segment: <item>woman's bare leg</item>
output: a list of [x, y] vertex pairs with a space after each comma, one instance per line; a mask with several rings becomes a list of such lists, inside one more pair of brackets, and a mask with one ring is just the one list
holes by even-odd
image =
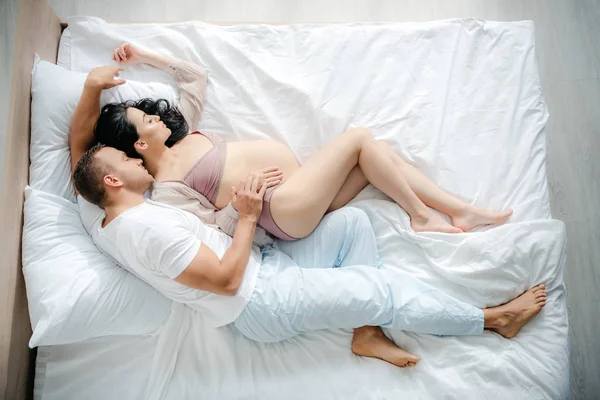
[[353, 168], [328, 208], [327, 212], [332, 212], [344, 206], [369, 184], [369, 182], [358, 165]]
[[[397, 167], [396, 172], [403, 175], [412, 190], [424, 204], [441, 212], [451, 217], [454, 226], [464, 231], [468, 231], [480, 225], [499, 224], [504, 223], [513, 214], [512, 210], [497, 211], [476, 207], [465, 202], [448, 193], [436, 185], [417, 169], [408, 163], [392, 148], [384, 142], [377, 141]], [[327, 212], [336, 210], [344, 206], [356, 196], [369, 182], [359, 166], [355, 166], [330, 205]]]
[[512, 214], [513, 210], [496, 211], [475, 207], [465, 202], [446, 192], [437, 186], [417, 169], [408, 163], [392, 148], [384, 142], [378, 142], [386, 152], [403, 175], [411, 188], [415, 193], [426, 205], [439, 211], [451, 217], [454, 226], [463, 230], [467, 231], [481, 225], [498, 224], [504, 223]]
[[456, 233], [460, 231], [435, 214], [417, 197], [401, 174], [396, 173], [396, 166], [367, 129], [358, 128], [347, 131], [325, 146], [275, 191], [271, 200], [271, 210], [274, 220], [283, 231], [294, 237], [304, 237], [312, 232], [339, 192], [354, 167], [358, 164], [368, 181], [397, 202], [411, 217], [411, 225], [415, 231], [434, 231]]

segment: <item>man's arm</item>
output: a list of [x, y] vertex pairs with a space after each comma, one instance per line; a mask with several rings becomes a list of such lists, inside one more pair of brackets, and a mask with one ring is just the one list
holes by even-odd
[[242, 282], [244, 274], [250, 255], [256, 225], [256, 221], [248, 218], [240, 219], [234, 235], [232, 245], [228, 248], [221, 261], [210, 248], [202, 244], [197, 254], [190, 264], [175, 280], [180, 283], [193, 288], [212, 292], [218, 294], [231, 296], [236, 294]]
[[84, 88], [73, 118], [69, 141], [71, 156], [71, 167], [73, 171], [77, 163], [82, 156], [92, 145], [94, 141], [94, 126], [100, 114], [100, 97], [102, 90], [123, 84], [126, 81], [122, 79], [114, 79], [124, 68], [113, 66], [102, 66], [94, 69], [89, 73], [84, 85]]
[[239, 189], [233, 188], [233, 204], [238, 211], [240, 216], [233, 238], [232, 243], [221, 259], [210, 249], [202, 244], [197, 254], [189, 265], [175, 280], [180, 283], [190, 287], [224, 295], [235, 295], [241, 285], [251, 252], [257, 222], [262, 209], [262, 203], [267, 184], [259, 185], [259, 174], [251, 174], [241, 183]]

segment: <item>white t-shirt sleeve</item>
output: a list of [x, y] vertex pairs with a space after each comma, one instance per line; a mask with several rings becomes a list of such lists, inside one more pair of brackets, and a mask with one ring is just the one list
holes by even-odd
[[84, 199], [82, 196], [78, 195], [77, 199], [81, 220], [86, 231], [91, 234], [93, 228], [98, 224], [102, 223], [105, 216], [105, 212], [100, 208]]
[[190, 264], [199, 251], [202, 242], [193, 234], [188, 230], [182, 227], [169, 227], [165, 229], [161, 226], [160, 239], [161, 243], [156, 243], [151, 248], [159, 250], [155, 257], [155, 267], [162, 273], [173, 279], [180, 275]]

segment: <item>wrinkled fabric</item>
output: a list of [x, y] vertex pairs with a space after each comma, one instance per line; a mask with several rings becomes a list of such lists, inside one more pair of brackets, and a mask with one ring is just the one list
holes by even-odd
[[[516, 210], [507, 225], [455, 236], [431, 233], [413, 234], [406, 213], [369, 186], [359, 197], [367, 201], [353, 204], [367, 212], [375, 232], [379, 254], [386, 268], [403, 271], [465, 302], [483, 307], [508, 301], [536, 283], [545, 282], [548, 288], [548, 305], [514, 339], [506, 340], [489, 331], [477, 336], [443, 337], [385, 330], [396, 343], [423, 358], [416, 368], [405, 370], [380, 361], [358, 358], [348, 351], [352, 333], [341, 329], [308, 333], [280, 343], [260, 343], [246, 339], [236, 328], [210, 329], [200, 314], [184, 310], [180, 320], [169, 322], [158, 346], [146, 349], [155, 356], [152, 363], [138, 363], [131, 367], [137, 373], [152, 371], [151, 385], [142, 385], [141, 392], [165, 399], [344, 399], [563, 399], [569, 396], [568, 320], [563, 276], [566, 260], [564, 223], [550, 219], [546, 166], [546, 123], [548, 116], [536, 65], [534, 22], [494, 22], [469, 18], [419, 23], [317, 25], [313, 24], [216, 26], [197, 22], [166, 24], [108, 24], [96, 18], [69, 18], [72, 37], [71, 66], [81, 72], [109, 62], [113, 49], [126, 40], [158, 52], [204, 64], [209, 72], [206, 104], [198, 129], [215, 132], [227, 140], [273, 139], [286, 142], [302, 162], [351, 125], [367, 127], [442, 188], [480, 206]], [[92, 352], [77, 362], [89, 372], [89, 379], [83, 379], [82, 368], [62, 371], [55, 369], [54, 388], [70, 388], [72, 398], [105, 399], [92, 386], [116, 387], [125, 374], [97, 373]], [[149, 82], [173, 82], [167, 73], [142, 66], [123, 70], [122, 77]], [[46, 399], [69, 398], [58, 390], [48, 391]]]

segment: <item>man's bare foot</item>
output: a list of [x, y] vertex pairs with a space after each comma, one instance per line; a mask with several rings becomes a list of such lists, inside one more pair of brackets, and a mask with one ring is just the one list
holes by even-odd
[[502, 224], [513, 214], [513, 210], [505, 210], [501, 211], [491, 210], [471, 206], [463, 212], [456, 215], [452, 216], [452, 225], [466, 232], [478, 226], [496, 224]]
[[546, 303], [546, 290], [544, 285], [540, 284], [524, 293], [506, 304], [491, 309], [483, 310], [494, 314], [488, 314], [491, 318], [490, 329], [507, 338], [511, 338], [515, 336], [523, 326], [539, 313]]
[[416, 232], [438, 232], [455, 234], [456, 233], [462, 233], [463, 231], [449, 223], [438, 215], [432, 212], [429, 217], [411, 218], [411, 225], [412, 229]]
[[400, 367], [411, 367], [416, 365], [421, 358], [400, 348], [391, 340], [385, 336], [380, 327], [366, 326], [354, 330], [354, 334], [352, 342], [352, 351], [356, 354], [360, 356], [377, 358], [383, 360]]

